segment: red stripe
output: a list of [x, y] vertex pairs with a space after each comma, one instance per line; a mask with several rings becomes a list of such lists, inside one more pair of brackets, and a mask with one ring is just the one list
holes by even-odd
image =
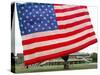
[[63, 25], [59, 25], [59, 28], [62, 29], [68, 28], [80, 25], [81, 24], [86, 22], [90, 22], [91, 21], [90, 18], [86, 18], [88, 19], [85, 19], [71, 23]]
[[57, 21], [61, 21], [71, 19], [77, 17], [84, 16], [85, 15], [89, 15], [89, 13], [87, 12], [81, 12], [74, 14], [70, 15], [66, 16], [68, 15], [61, 17], [56, 17]]
[[70, 33], [59, 34], [47, 36], [35, 38], [30, 39], [26, 40], [23, 40], [22, 43], [24, 45], [31, 44], [32, 43], [44, 41], [49, 40], [60, 38], [68, 37], [69, 36], [74, 35], [81, 32], [86, 30], [92, 28], [92, 25], [88, 25], [88, 26], [82, 28], [75, 31], [69, 32]]
[[64, 8], [64, 10], [62, 6], [62, 9], [55, 9], [55, 12], [58, 13], [62, 13], [75, 10], [80, 9], [87, 8], [87, 6], [74, 6], [76, 7]]
[[23, 54], [24, 52], [24, 55], [32, 54], [36, 52], [46, 51], [49, 50], [61, 47], [70, 45], [76, 43], [85, 39], [94, 35], [96, 34], [93, 32], [91, 33], [89, 33], [85, 35], [72, 40], [65, 42], [67, 41], [59, 43], [51, 45], [39, 47], [32, 49], [28, 50], [24, 50]]
[[92, 40], [78, 47], [76, 47], [72, 49], [61, 52], [49, 55], [38, 57], [37, 58], [25, 61], [24, 62], [25, 65], [28, 65], [33, 64], [38, 62], [42, 62], [43, 61], [52, 59], [60, 57], [66, 55], [79, 51], [82, 49], [83, 49], [89, 46], [90, 45], [91, 45], [97, 42], [97, 39], [93, 39], [95, 40]]

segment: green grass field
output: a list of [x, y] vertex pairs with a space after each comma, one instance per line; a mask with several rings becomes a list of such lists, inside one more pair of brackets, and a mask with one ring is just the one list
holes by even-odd
[[[62, 65], [57, 65], [45, 66], [46, 65], [42, 66], [37, 66], [35, 65], [29, 66], [28, 70], [27, 68], [24, 68], [26, 67], [21, 64], [20, 65], [16, 65], [16, 73], [21, 73], [34, 72], [38, 72], [51, 71], [55, 71], [64, 70], [64, 66]], [[96, 69], [97, 68], [97, 64], [96, 63], [94, 64], [87, 63], [83, 64], [77, 64], [69, 65], [69, 69], [67, 70], [72, 70], [85, 69]]]

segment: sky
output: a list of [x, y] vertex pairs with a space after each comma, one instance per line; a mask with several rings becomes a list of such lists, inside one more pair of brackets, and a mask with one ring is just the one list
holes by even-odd
[[[16, 10], [15, 8], [15, 55], [18, 53], [23, 53], [23, 49], [21, 41], [22, 41], [19, 28], [19, 24]], [[97, 31], [98, 25], [98, 18], [97, 20], [98, 16], [97, 18], [98, 14], [97, 11], [98, 13], [97, 7], [92, 6], [88, 6], [88, 10], [90, 15], [92, 24], [93, 24], [94, 30], [96, 34], [97, 37], [98, 33], [98, 29]], [[97, 44], [98, 43], [94, 44], [78, 52], [90, 53], [94, 52], [98, 52], [97, 48]]]

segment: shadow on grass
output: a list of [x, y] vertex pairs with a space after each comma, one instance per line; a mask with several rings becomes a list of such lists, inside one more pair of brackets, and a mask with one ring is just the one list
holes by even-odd
[[[26, 67], [25, 69], [25, 65], [24, 67], [21, 63], [21, 65], [16, 65], [16, 73], [23, 73], [36, 72], [42, 72], [55, 71], [61, 71], [65, 70], [63, 65], [57, 65], [47, 66], [43, 65], [45, 66], [34, 66], [34, 65], [29, 67], [28, 70]], [[77, 64], [69, 65], [69, 69], [65, 69], [68, 70], [75, 70], [88, 69], [96, 69], [97, 68], [97, 64], [96, 63], [94, 64], [90, 64], [86, 63], [88, 64]]]

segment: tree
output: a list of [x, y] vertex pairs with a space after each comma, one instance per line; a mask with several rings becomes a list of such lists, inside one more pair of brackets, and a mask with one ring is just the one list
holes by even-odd
[[92, 62], [97, 62], [97, 53], [93, 53], [91, 54]]
[[68, 55], [60, 57], [64, 60], [64, 69], [69, 69], [69, 65], [67, 63], [69, 56], [70, 55]]

